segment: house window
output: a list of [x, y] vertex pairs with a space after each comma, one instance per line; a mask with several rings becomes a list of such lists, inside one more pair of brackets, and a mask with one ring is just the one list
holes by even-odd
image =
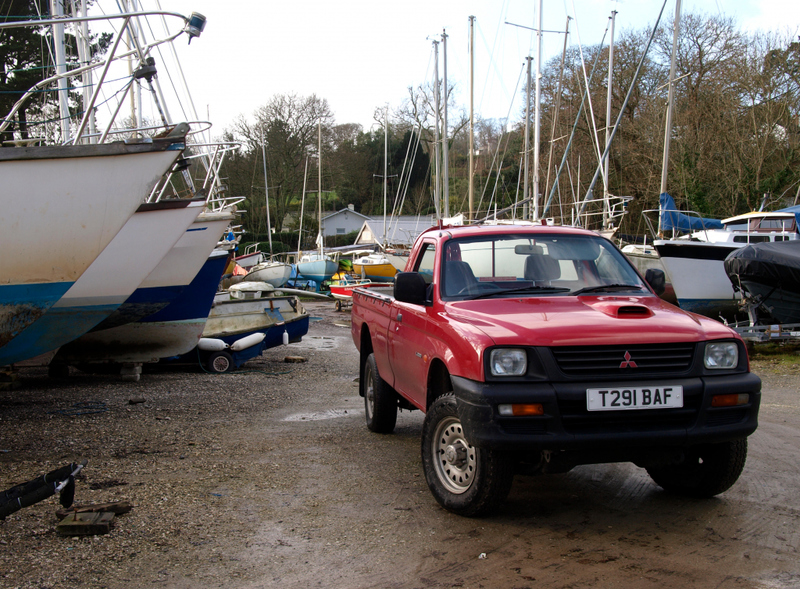
[[346, 233], [345, 228], [337, 227], [336, 230], [337, 235], [342, 235]]

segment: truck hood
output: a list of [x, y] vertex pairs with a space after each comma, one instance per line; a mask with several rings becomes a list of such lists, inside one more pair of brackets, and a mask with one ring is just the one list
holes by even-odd
[[495, 345], [518, 345], [523, 342], [529, 345], [549, 346], [642, 344], [683, 342], [736, 337], [735, 332], [718, 322], [702, 316], [686, 312], [654, 296], [586, 296], [536, 297], [496, 299], [485, 299], [447, 303], [444, 314], [459, 331], [479, 331], [492, 339]]

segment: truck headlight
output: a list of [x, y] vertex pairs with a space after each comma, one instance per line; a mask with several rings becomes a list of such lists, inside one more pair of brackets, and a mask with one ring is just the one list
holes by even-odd
[[492, 376], [520, 376], [525, 374], [527, 370], [527, 355], [525, 350], [521, 349], [506, 348], [492, 350], [490, 354], [490, 368]]
[[705, 347], [704, 358], [704, 364], [707, 369], [734, 369], [738, 364], [738, 345], [734, 342], [722, 342], [720, 343], [707, 343]]

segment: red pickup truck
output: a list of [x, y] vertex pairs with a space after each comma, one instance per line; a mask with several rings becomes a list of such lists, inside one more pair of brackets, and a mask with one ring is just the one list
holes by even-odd
[[705, 498], [726, 491], [739, 478], [746, 460], [747, 438], [757, 427], [761, 380], [750, 372], [746, 349], [738, 334], [716, 321], [681, 310], [657, 297], [664, 284], [663, 272], [651, 270], [644, 279], [612, 243], [593, 232], [573, 228], [541, 225], [482, 225], [432, 228], [418, 237], [403, 273], [398, 273], [392, 290], [356, 289], [353, 294], [352, 337], [360, 353], [360, 393], [365, 399], [367, 428], [380, 434], [394, 431], [398, 409], [418, 409], [426, 413], [422, 433], [422, 462], [427, 483], [441, 506], [455, 513], [472, 517], [493, 511], [506, 499], [515, 473], [563, 473], [580, 464], [632, 462], [646, 469], [652, 479], [667, 491]]

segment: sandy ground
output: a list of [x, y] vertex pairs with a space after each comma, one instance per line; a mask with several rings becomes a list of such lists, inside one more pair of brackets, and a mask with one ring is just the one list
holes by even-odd
[[[422, 474], [419, 446], [423, 415], [402, 411], [394, 435], [371, 434], [364, 425], [363, 402], [357, 392], [358, 358], [349, 335], [349, 313], [334, 313], [332, 304], [309, 303], [310, 314], [320, 317], [302, 343], [271, 350], [229, 376], [176, 370], [145, 374], [137, 384], [75, 371], [67, 380], [48, 379], [42, 370], [23, 371], [23, 389], [0, 392], [0, 490], [77, 459], [89, 462], [77, 484], [76, 503], [130, 500], [134, 510], [116, 518], [114, 528], [106, 535], [72, 538], [56, 534], [55, 496], [0, 521], [0, 587], [48, 588], [87, 587], [262, 588], [346, 587], [351, 588], [575, 588], [579, 587], [740, 588], [786, 589], [800, 587], [800, 371], [753, 365], [765, 383], [760, 428], [750, 439], [749, 459], [742, 477], [732, 489], [713, 500], [690, 500], [667, 495], [642, 470], [627, 464], [580, 467], [564, 475], [516, 478], [508, 503], [498, 515], [482, 519], [460, 518], [441, 509], [429, 493]], [[306, 364], [286, 364], [286, 355], [304, 356]]]

